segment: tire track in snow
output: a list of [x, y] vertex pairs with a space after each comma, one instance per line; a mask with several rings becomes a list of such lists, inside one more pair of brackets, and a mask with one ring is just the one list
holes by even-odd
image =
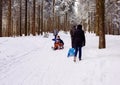
[[[31, 59], [32, 56], [30, 57], [30, 56], [28, 56], [28, 55], [32, 54], [34, 51], [37, 51], [39, 48], [34, 49], [24, 53], [24, 54], [19, 55], [19, 56], [15, 57], [13, 56], [13, 58], [10, 60], [9, 64], [8, 62], [4, 63], [4, 64], [0, 65], [0, 74], [1, 76], [0, 76], [0, 80], [6, 76], [2, 76], [3, 74], [6, 74], [9, 73], [9, 70], [14, 68], [13, 67], [15, 67], [18, 64], [22, 63], [22, 62], [26, 61], [26, 60], [29, 61]], [[25, 57], [25, 56], [28, 56], [28, 57]], [[24, 56], [24, 57], [23, 57]]]
[[[43, 48], [44, 45], [39, 45], [38, 43], [40, 42], [37, 43], [31, 42], [38, 46], [37, 48], [30, 50], [29, 50], [26, 52], [19, 54], [21, 55], [12, 56], [11, 60], [10, 61], [5, 63], [5, 62], [1, 64], [0, 65], [0, 76], [1, 74], [0, 79], [1, 79], [5, 77], [6, 76], [2, 74], [6, 74], [7, 77], [7, 73], [8, 74], [10, 69], [14, 69], [12, 68], [16, 66], [16, 65], [21, 63], [25, 61], [29, 61], [31, 58], [32, 57], [33, 57], [32, 55], [30, 58], [30, 56], [27, 55], [29, 55], [37, 51], [43, 50], [39, 48]], [[29, 56], [28, 57], [27, 57], [25, 56]], [[45, 42], [45, 41], [44, 40], [44, 42]]]
[[[21, 54], [22, 55], [16, 56], [15, 55], [15, 59], [13, 55], [13, 58], [10, 63], [8, 63], [4, 66], [2, 66], [4, 70], [0, 72], [2, 75], [0, 76], [0, 80], [3, 80], [8, 77], [12, 75], [10, 74], [15, 72], [16, 70], [17, 72], [17, 66], [21, 63], [25, 63], [25, 61], [29, 62], [31, 59], [32, 58], [35, 56], [28, 56], [32, 54], [33, 55], [37, 53], [37, 52], [41, 52], [45, 50], [39, 48], [42, 48], [46, 49], [49, 44], [44, 44], [46, 45], [41, 45], [41, 47], [40, 46], [39, 44], [38, 48], [33, 49]], [[30, 76], [28, 75], [32, 74], [36, 74], [35, 73], [33, 69], [32, 71], [28, 72], [27, 76], [24, 77], [29, 78]], [[45, 71], [43, 71], [42, 74], [41, 78], [42, 80], [47, 70]], [[37, 68], [36, 66], [35, 69]], [[44, 42], [46, 42], [45, 40]], [[47, 67], [49, 67], [48, 65]], [[47, 47], [44, 47], [45, 46]]]

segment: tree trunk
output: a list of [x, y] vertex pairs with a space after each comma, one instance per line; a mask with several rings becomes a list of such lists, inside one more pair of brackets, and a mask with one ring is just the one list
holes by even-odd
[[26, 37], [28, 33], [27, 30], [27, 0], [25, 0], [25, 35]]
[[38, 35], [40, 35], [40, 4], [38, 7]]
[[11, 36], [11, 0], [8, 0], [8, 17], [7, 15], [8, 21], [8, 37]]
[[41, 28], [40, 33], [42, 36], [43, 34], [43, 2], [42, 0], [41, 9], [41, 25], [40, 30]]
[[52, 20], [50, 16], [49, 18], [48, 21], [49, 19], [48, 24], [48, 30], [51, 32], [53, 28], [52, 27]]
[[65, 13], [64, 18], [64, 31], [67, 31], [67, 13]]
[[105, 39], [105, 29], [104, 26], [105, 28], [104, 24], [105, 18], [104, 17], [105, 11], [105, 7], [104, 3], [105, 5], [105, 0], [100, 0], [99, 3], [99, 48], [101, 49], [102, 48], [106, 48]]
[[20, 36], [22, 36], [22, 2], [21, 1], [23, 0], [20, 0], [20, 10], [19, 8], [20, 12], [20, 22], [19, 20], [20, 25], [19, 29], [20, 33]]
[[60, 24], [61, 24], [60, 20], [60, 16], [58, 16], [58, 30], [60, 30]]
[[16, 35], [19, 36], [19, 31], [20, 33], [19, 28], [19, 16], [16, 21]]
[[0, 0], [0, 37], [2, 37], [2, 0]]
[[35, 9], [36, 5], [35, 4], [36, 0], [33, 0], [33, 10], [32, 23], [32, 33], [35, 37], [36, 28], [35, 30]]
[[98, 37], [99, 34], [99, 6], [100, 8], [99, 4], [100, 0], [96, 0], [96, 11], [95, 24], [95, 32]]
[[54, 10], [55, 4], [55, 0], [53, 0], [53, 11], [52, 9], [53, 13], [53, 19], [52, 23], [53, 21], [52, 26], [53, 26], [52, 29], [56, 29], [55, 24], [55, 8]]

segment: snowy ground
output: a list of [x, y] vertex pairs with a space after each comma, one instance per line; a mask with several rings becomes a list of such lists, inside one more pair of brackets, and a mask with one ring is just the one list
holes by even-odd
[[73, 62], [73, 57], [67, 58], [67, 54], [68, 50], [71, 46], [70, 39], [70, 35], [62, 32], [59, 33], [65, 44], [65, 49], [61, 50], [54, 51], [50, 48], [53, 44], [53, 40], [52, 42], [53, 35], [51, 34], [50, 33], [49, 38], [43, 38], [43, 36], [31, 36], [25, 37], [5, 38], [6, 37], [0, 38], [0, 85], [120, 85], [120, 36], [116, 36], [108, 35], [106, 37], [107, 49], [103, 49], [99, 50], [98, 47], [98, 37], [97, 37], [93, 34], [86, 33], [86, 45], [87, 46], [83, 47], [83, 52], [82, 61], [78, 61], [78, 59], [76, 63]]

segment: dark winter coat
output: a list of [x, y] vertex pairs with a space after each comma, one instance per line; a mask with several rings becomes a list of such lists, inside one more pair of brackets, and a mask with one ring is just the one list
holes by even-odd
[[74, 44], [75, 48], [78, 47], [86, 46], [85, 45], [85, 35], [83, 29], [82, 31], [82, 26], [78, 26], [76, 31], [75, 32], [73, 39], [74, 39]]

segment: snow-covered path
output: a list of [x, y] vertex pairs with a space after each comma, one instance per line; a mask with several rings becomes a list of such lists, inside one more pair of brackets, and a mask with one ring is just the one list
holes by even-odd
[[[98, 39], [95, 35], [86, 33], [86, 41], [87, 39], [86, 45], [83, 49], [83, 60], [79, 62], [78, 60], [75, 64], [73, 61], [73, 57], [67, 58], [67, 54], [68, 50], [70, 47], [70, 38], [69, 34], [65, 34], [61, 32], [60, 35], [61, 37], [64, 41], [65, 45], [65, 49], [55, 51], [51, 50], [51, 46], [53, 45], [53, 41], [51, 40], [53, 37], [51, 33], [49, 37], [50, 38], [44, 38], [41, 36], [32, 37], [34, 36], [27, 37], [7, 38], [1, 38], [0, 41], [0, 85], [120, 85], [120, 57], [119, 49], [120, 51], [120, 46], [118, 46], [119, 45], [120, 41], [118, 40], [119, 36], [107, 36], [107, 43], [108, 49], [98, 50], [97, 47]], [[114, 45], [119, 44], [115, 47]]]

